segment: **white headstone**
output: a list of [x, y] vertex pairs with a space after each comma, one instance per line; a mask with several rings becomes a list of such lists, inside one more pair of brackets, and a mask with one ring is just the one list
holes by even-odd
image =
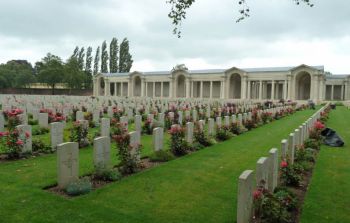
[[193, 122], [187, 122], [186, 125], [186, 139], [187, 143], [192, 144], [193, 142], [193, 129], [194, 125]]
[[77, 111], [76, 114], [76, 121], [84, 120], [84, 115], [82, 111]]
[[104, 137], [99, 137], [94, 139], [94, 152], [93, 157], [95, 168], [108, 168], [108, 166], [110, 162], [110, 149], [111, 145], [110, 138], [106, 136], [102, 136]]
[[109, 138], [110, 134], [110, 119], [108, 118], [102, 118], [101, 121], [101, 136], [108, 136]]
[[269, 165], [269, 161], [267, 157], [262, 157], [257, 161], [256, 170], [256, 182], [258, 186], [264, 186], [267, 190], [268, 184], [268, 175]]
[[19, 125], [15, 128], [18, 130], [19, 134], [19, 139], [21, 139], [24, 143], [22, 147], [22, 152], [24, 153], [28, 152], [32, 152], [32, 127], [29, 125]]
[[278, 149], [274, 148], [269, 151], [269, 165], [268, 184], [268, 188], [270, 192], [273, 192], [276, 187], [277, 187], [278, 179], [278, 172], [279, 168], [278, 163]]
[[48, 113], [39, 113], [39, 120], [38, 122], [40, 127], [48, 128], [49, 127], [48, 120]]
[[163, 144], [164, 132], [163, 128], [159, 127], [153, 129], [153, 145], [154, 151], [158, 151], [163, 149]]
[[63, 143], [63, 132], [64, 128], [63, 127], [63, 123], [59, 122], [54, 122], [50, 124], [50, 129], [51, 143], [51, 147], [52, 149], [56, 149], [57, 145]]
[[237, 223], [250, 223], [252, 218], [253, 208], [253, 200], [254, 180], [253, 171], [251, 170], [246, 170], [239, 176], [238, 187], [237, 209]]
[[140, 115], [135, 115], [134, 121], [135, 125], [135, 131], [141, 132], [142, 130], [142, 116]]
[[73, 182], [77, 180], [78, 179], [79, 165], [79, 152], [78, 143], [74, 142], [66, 142], [68, 143], [63, 143], [58, 145], [57, 148], [57, 153], [58, 175], [58, 186], [61, 188], [65, 188], [68, 184]]

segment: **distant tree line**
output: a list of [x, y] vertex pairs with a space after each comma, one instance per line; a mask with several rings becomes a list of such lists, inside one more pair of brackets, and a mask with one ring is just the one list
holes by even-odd
[[51, 87], [53, 93], [57, 84], [63, 83], [67, 85], [69, 89], [92, 89], [92, 77], [100, 72], [105, 73], [129, 72], [132, 66], [133, 61], [129, 49], [129, 42], [125, 37], [119, 46], [117, 38], [113, 38], [109, 45], [109, 53], [106, 41], [103, 42], [101, 48], [98, 46], [95, 52], [95, 56], [93, 56], [92, 47], [87, 47], [86, 52], [84, 47], [79, 48], [78, 45], [74, 50], [72, 55], [65, 62], [59, 57], [50, 53], [49, 53], [40, 61], [36, 62], [34, 68], [27, 60], [11, 60], [4, 64], [0, 64], [0, 88], [23, 88], [27, 87], [32, 83], [44, 83]]

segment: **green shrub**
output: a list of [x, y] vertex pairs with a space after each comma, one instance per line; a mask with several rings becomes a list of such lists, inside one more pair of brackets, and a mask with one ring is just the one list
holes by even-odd
[[122, 177], [121, 173], [117, 170], [104, 168], [97, 168], [93, 178], [105, 181], [117, 181], [121, 179]]
[[229, 132], [228, 128], [224, 127], [218, 127], [216, 130], [216, 139], [220, 141], [224, 141], [230, 139], [232, 136], [233, 135]]
[[29, 119], [28, 122], [29, 125], [38, 125], [38, 120]]
[[314, 162], [316, 154], [314, 149], [310, 148], [306, 148], [306, 149], [303, 147], [299, 147], [301, 148], [297, 148], [295, 152], [295, 161], [297, 162], [301, 162], [305, 161]]
[[179, 125], [173, 125], [168, 132], [169, 132], [171, 138], [170, 139], [170, 149], [172, 153], [176, 156], [181, 156], [187, 154], [190, 149], [189, 145], [188, 144], [185, 139], [185, 129], [183, 128]]
[[301, 173], [304, 171], [298, 168], [302, 167], [296, 163], [292, 165], [287, 163], [286, 161], [282, 161], [280, 167], [280, 175], [281, 185], [286, 186], [294, 186], [298, 187], [302, 178], [301, 177]]
[[317, 150], [319, 150], [321, 145], [321, 141], [314, 139], [307, 139], [306, 141], [305, 139], [304, 146], [306, 148], [311, 148]]
[[49, 132], [49, 128], [42, 127], [36, 126], [35, 125], [32, 129], [32, 135], [41, 135], [45, 134]]
[[297, 209], [298, 201], [298, 200], [295, 194], [287, 188], [285, 187], [276, 187], [274, 191], [274, 197], [282, 204], [286, 207], [288, 211], [292, 211]]
[[213, 145], [213, 141], [208, 137], [205, 135], [204, 131], [201, 131], [197, 125], [194, 132], [194, 137], [196, 142], [200, 145], [202, 145], [198, 147], [207, 147]]
[[51, 147], [45, 144], [42, 140], [38, 139], [33, 139], [32, 142], [32, 150], [35, 152], [48, 153], [52, 153], [52, 151]]
[[81, 179], [80, 179], [67, 185], [66, 189], [65, 190], [68, 195], [72, 196], [76, 196], [85, 194], [89, 193], [92, 189], [92, 184], [89, 178], [83, 178]]
[[253, 194], [254, 201], [253, 205], [254, 209], [254, 216], [255, 222], [266, 223], [290, 223], [291, 214], [288, 210], [288, 206], [284, 203], [285, 199], [289, 199], [288, 195], [284, 193], [279, 193], [276, 195], [271, 193], [266, 189], [262, 187], [258, 187], [258, 188]]
[[174, 159], [176, 157], [169, 151], [164, 150], [160, 150], [155, 152], [149, 156], [150, 161], [155, 162], [166, 162]]

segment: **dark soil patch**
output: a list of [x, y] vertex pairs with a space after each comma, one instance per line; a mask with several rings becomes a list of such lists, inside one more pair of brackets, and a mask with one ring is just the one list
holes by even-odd
[[[90, 175], [81, 176], [80, 179], [88, 177], [90, 181], [92, 184], [92, 191], [114, 182], [118, 182], [116, 181], [105, 181], [100, 179], [96, 179], [92, 174], [88, 174]], [[76, 197], [78, 196], [72, 196], [67, 194], [65, 190], [59, 188], [57, 184], [53, 185], [51, 185], [44, 188], [43, 189], [55, 194], [66, 198], [71, 198]], [[164, 162], [152, 162], [149, 158], [145, 158], [141, 160], [141, 167], [140, 171], [136, 172], [137, 173], [141, 172], [159, 165], [163, 163]], [[136, 173], [124, 175], [123, 176], [122, 178], [128, 177]]]

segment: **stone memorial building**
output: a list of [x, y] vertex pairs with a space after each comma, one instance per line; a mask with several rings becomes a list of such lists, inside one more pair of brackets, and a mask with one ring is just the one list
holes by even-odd
[[349, 83], [350, 75], [332, 75], [325, 72], [323, 66], [314, 66], [302, 65], [295, 67], [248, 68], [241, 68], [233, 67], [229, 69], [189, 70], [183, 65], [177, 65], [170, 71], [142, 72], [137, 71], [126, 73], [100, 73], [94, 77], [94, 96], [144, 97], [161, 98], [198, 98], [221, 99], [230, 99], [277, 100], [281, 99], [302, 100], [306, 100], [311, 99], [316, 101], [331, 100], [349, 100]]

